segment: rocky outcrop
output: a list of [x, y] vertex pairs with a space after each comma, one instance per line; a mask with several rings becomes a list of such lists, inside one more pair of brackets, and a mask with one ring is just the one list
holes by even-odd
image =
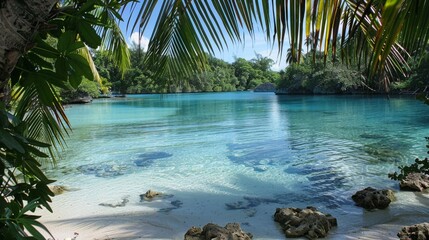
[[429, 188], [429, 176], [423, 173], [410, 173], [404, 178], [406, 179], [401, 180], [400, 184], [400, 188], [403, 190], [419, 191], [423, 191], [424, 189]]
[[420, 223], [422, 224], [418, 224], [410, 226], [403, 227], [402, 230], [396, 235], [402, 240], [424, 240], [429, 239], [429, 223]]
[[249, 240], [253, 238], [252, 234], [243, 231], [238, 223], [229, 223], [224, 227], [211, 223], [209, 223], [202, 228], [194, 227], [194, 226], [189, 229], [184, 236], [184, 240]]
[[265, 83], [258, 85], [254, 90], [254, 92], [275, 92], [276, 90], [276, 85], [272, 83]]
[[287, 237], [295, 238], [304, 236], [310, 239], [323, 238], [327, 236], [329, 231], [332, 227], [337, 226], [337, 219], [328, 214], [324, 214], [313, 207], [307, 207], [306, 209], [294, 208], [277, 208], [274, 217], [275, 221], [279, 223], [283, 229], [286, 236]]
[[395, 200], [394, 194], [392, 190], [379, 190], [369, 187], [366, 188], [355, 193], [351, 198], [355, 201], [356, 205], [364, 208], [369, 210], [374, 209], [384, 209], [388, 207], [391, 202]]

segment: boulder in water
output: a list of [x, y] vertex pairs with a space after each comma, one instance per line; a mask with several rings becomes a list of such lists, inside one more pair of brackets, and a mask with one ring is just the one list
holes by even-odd
[[224, 227], [211, 223], [209, 223], [202, 228], [195, 227], [191, 227], [186, 233], [183, 240], [214, 240], [212, 239], [219, 240], [250, 240], [253, 238], [252, 234], [244, 232], [241, 228], [239, 223], [229, 223]]
[[410, 226], [403, 227], [402, 230], [396, 235], [402, 240], [424, 240], [429, 239], [429, 223], [423, 223]]
[[306, 209], [294, 208], [277, 208], [277, 209], [274, 215], [274, 220], [279, 223], [283, 229], [286, 236], [287, 237], [295, 238], [304, 236], [310, 239], [323, 238], [327, 236], [329, 231], [332, 227], [337, 226], [337, 219], [328, 214], [324, 214], [313, 207], [307, 207]]
[[150, 189], [144, 194], [140, 195], [141, 199], [141, 200], [145, 200], [148, 201], [152, 200], [156, 197], [161, 196], [162, 194], [161, 192], [157, 192]]
[[427, 175], [423, 173], [410, 173], [404, 178], [406, 179], [401, 180], [400, 184], [400, 188], [403, 190], [419, 191], [423, 191], [424, 189], [429, 188], [429, 175]]
[[395, 200], [394, 194], [392, 190], [379, 190], [369, 187], [366, 188], [355, 193], [351, 198], [355, 201], [356, 205], [364, 208], [369, 210], [374, 209], [384, 209], [388, 207], [391, 202]]

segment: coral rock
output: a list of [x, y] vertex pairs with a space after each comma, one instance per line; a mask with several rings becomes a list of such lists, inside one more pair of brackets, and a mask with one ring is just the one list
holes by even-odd
[[404, 190], [421, 191], [422, 191], [427, 188], [429, 188], [429, 176], [425, 174], [421, 173], [410, 173], [404, 178], [406, 179], [401, 180], [400, 184], [400, 188]]
[[391, 202], [395, 200], [394, 196], [393, 191], [389, 190], [379, 190], [369, 187], [355, 193], [352, 197], [356, 204], [357, 205], [369, 210], [374, 209], [384, 209], [388, 207]]
[[304, 236], [310, 239], [323, 238], [327, 236], [329, 231], [332, 227], [337, 226], [337, 219], [328, 214], [324, 214], [313, 207], [307, 207], [306, 209], [294, 208], [278, 208], [274, 216], [276, 222], [279, 222], [283, 229], [286, 237], [300, 237]]
[[424, 240], [429, 239], [429, 223], [420, 223], [422, 224], [418, 224], [411, 226], [407, 226], [402, 228], [401, 232], [398, 233], [398, 237], [402, 240]]
[[185, 240], [250, 240], [254, 237], [249, 233], [243, 232], [239, 224], [237, 223], [229, 223], [224, 227], [222, 227], [212, 223], [209, 223], [203, 227], [203, 229], [196, 227], [191, 227], [187, 232], [184, 237]]
[[151, 190], [148, 190], [142, 197], [141, 195], [141, 199], [143, 196], [143, 199], [148, 201], [153, 199], [154, 198], [158, 196], [161, 196], [162, 194], [162, 193]]

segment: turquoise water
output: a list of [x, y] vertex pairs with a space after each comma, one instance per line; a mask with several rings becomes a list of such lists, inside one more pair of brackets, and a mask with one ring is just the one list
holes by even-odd
[[[221, 93], [129, 96], [124, 99], [111, 99], [97, 100], [87, 105], [73, 105], [65, 109], [73, 128], [67, 147], [62, 154], [57, 168], [48, 172], [59, 184], [82, 190], [75, 198], [71, 195], [60, 200], [65, 205], [94, 204], [93, 208], [103, 208], [99, 203], [119, 200], [125, 196], [130, 202], [119, 211], [138, 211], [139, 207], [152, 207], [157, 214], [169, 215], [173, 220], [180, 217], [184, 222], [168, 224], [173, 238], [186, 232], [186, 226], [205, 224], [205, 220], [228, 222], [237, 221], [251, 229], [258, 229], [257, 224], [266, 219], [270, 221], [276, 207], [301, 207], [313, 205], [340, 218], [354, 217], [354, 221], [346, 224], [347, 230], [339, 228], [340, 233], [363, 225], [362, 210], [354, 206], [350, 198], [353, 193], [367, 186], [397, 189], [397, 183], [387, 178], [387, 173], [396, 171], [398, 165], [410, 162], [416, 157], [425, 156], [426, 150], [424, 137], [429, 135], [429, 107], [411, 98], [396, 98], [349, 96], [277, 96], [271, 93], [242, 92], [238, 93]], [[173, 195], [156, 203], [141, 202], [139, 195], [150, 189]], [[274, 228], [279, 233], [272, 238], [281, 237], [281, 231]], [[261, 230], [254, 230], [258, 234], [268, 234]]]

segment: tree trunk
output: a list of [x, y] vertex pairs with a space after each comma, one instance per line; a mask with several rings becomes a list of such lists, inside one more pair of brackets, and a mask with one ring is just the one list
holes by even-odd
[[10, 100], [10, 75], [17, 63], [19, 59], [24, 53], [30, 49], [33, 44], [32, 40], [39, 29], [48, 20], [50, 11], [59, 0], [0, 0], [0, 85], [0, 100], [8, 104]]

